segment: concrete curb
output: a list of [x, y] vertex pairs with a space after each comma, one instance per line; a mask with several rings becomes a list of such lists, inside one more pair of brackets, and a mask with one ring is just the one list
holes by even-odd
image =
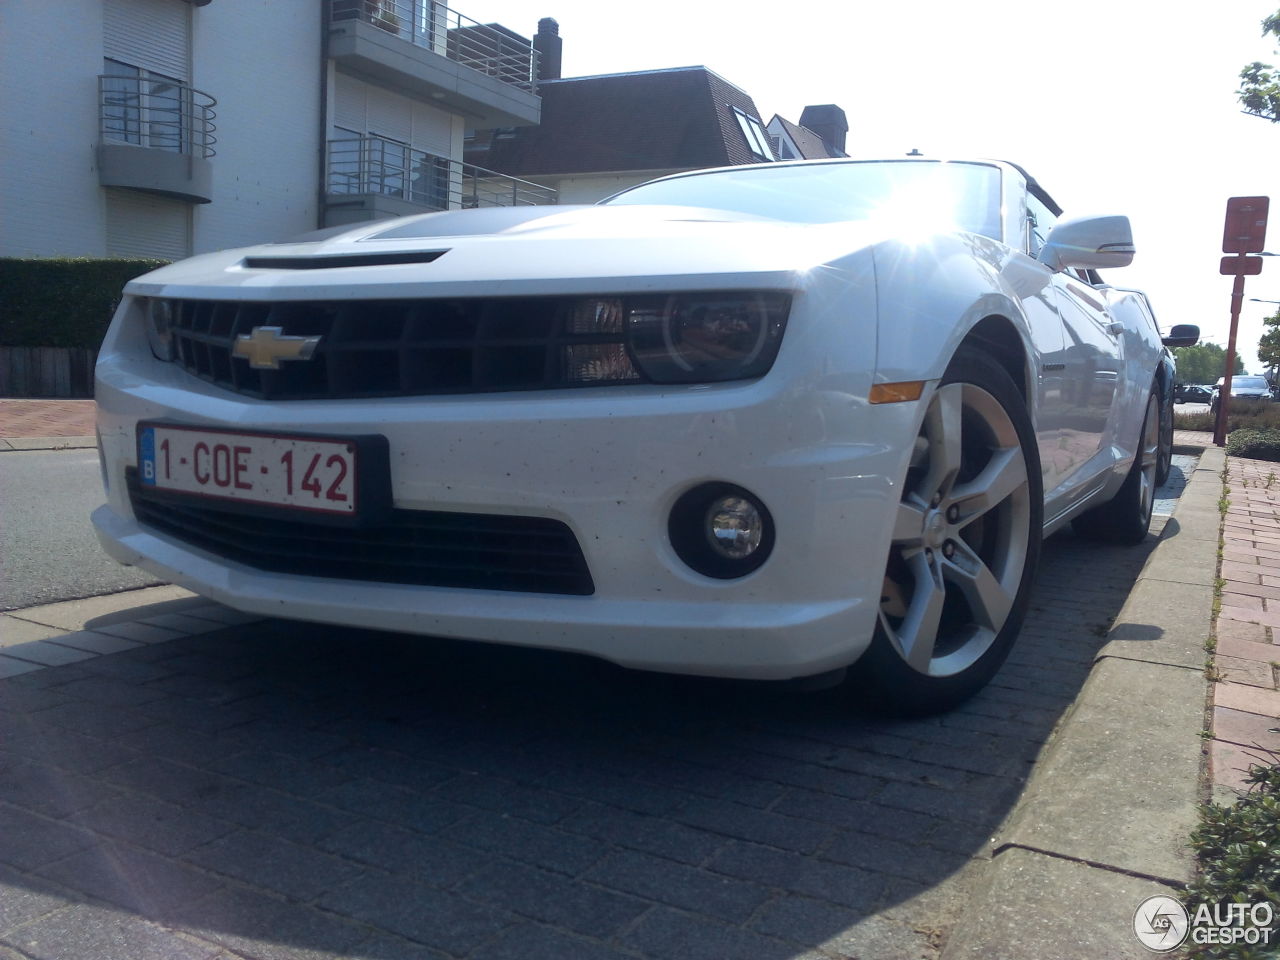
[[0, 452], [92, 448], [96, 448], [96, 438], [92, 436], [84, 437], [19, 438], [0, 438]]
[[942, 953], [943, 960], [1001, 959], [1076, 960], [1083, 956], [1143, 959], [1152, 955], [1132, 934], [1132, 916], [1145, 896], [1178, 893], [1193, 874], [1193, 856], [1186, 842], [1195, 824], [1200, 789], [1207, 680], [1204, 671], [1216, 573], [1224, 450], [1206, 447], [1181, 499], [1110, 633], [1077, 700], [1046, 749], [1018, 803], [995, 840], [995, 852]]

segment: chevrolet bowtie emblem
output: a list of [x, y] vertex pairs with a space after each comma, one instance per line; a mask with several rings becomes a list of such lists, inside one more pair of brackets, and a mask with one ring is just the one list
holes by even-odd
[[321, 340], [320, 336], [301, 337], [283, 335], [281, 326], [259, 326], [253, 328], [250, 334], [242, 334], [238, 336], [232, 350], [233, 355], [247, 359], [251, 368], [278, 370], [282, 360], [310, 360]]

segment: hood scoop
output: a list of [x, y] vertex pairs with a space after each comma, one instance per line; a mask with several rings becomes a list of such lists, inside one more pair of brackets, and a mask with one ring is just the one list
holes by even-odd
[[447, 250], [431, 251], [414, 251], [311, 256], [247, 256], [242, 262], [244, 267], [254, 269], [297, 270], [328, 269], [432, 262], [445, 254]]

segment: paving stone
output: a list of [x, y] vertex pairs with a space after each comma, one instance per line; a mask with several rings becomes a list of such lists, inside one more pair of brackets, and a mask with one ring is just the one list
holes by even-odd
[[1242, 684], [1221, 682], [1213, 684], [1213, 702], [1215, 707], [1224, 707], [1271, 717], [1280, 716], [1280, 692]]
[[180, 856], [194, 848], [237, 830], [236, 824], [204, 815], [189, 807], [184, 807], [135, 794], [126, 794], [104, 800], [92, 807], [81, 811], [74, 818], [75, 823], [100, 835], [120, 840], [173, 857]]
[[185, 609], [183, 613], [188, 616], [220, 623], [230, 626], [241, 626], [260, 622], [267, 619], [259, 615], [249, 614], [218, 604], [207, 603]]
[[352, 777], [343, 770], [320, 763], [260, 750], [249, 750], [211, 759], [206, 764], [212, 770], [283, 792], [306, 798], [339, 784], [351, 781]]
[[233, 779], [208, 771], [154, 757], [138, 757], [101, 772], [101, 777], [108, 782], [128, 790], [146, 794], [177, 804], [200, 801], [237, 786]]
[[118, 742], [81, 734], [39, 722], [39, 713], [17, 721], [0, 724], [0, 741], [6, 749], [31, 761], [61, 768], [65, 771], [89, 775], [133, 758], [137, 753]]
[[310, 900], [345, 883], [362, 872], [362, 868], [348, 861], [293, 843], [253, 832], [243, 830], [212, 841], [187, 853], [184, 859], [198, 866], [301, 900]]
[[585, 878], [608, 888], [734, 922], [745, 921], [759, 905], [769, 898], [768, 890], [758, 883], [709, 872], [648, 855], [630, 851], [617, 851], [611, 853], [599, 864], [586, 874]]
[[936, 883], [960, 869], [968, 862], [968, 858], [962, 855], [942, 851], [916, 843], [903, 843], [884, 837], [863, 833], [843, 832], [823, 852], [823, 858], [872, 871], [881, 871], [928, 883]]
[[170, 613], [157, 616], [142, 618], [136, 622], [147, 625], [175, 631], [185, 636], [207, 633], [228, 628], [227, 624], [181, 613]]
[[155, 719], [137, 709], [80, 701], [71, 701], [42, 710], [38, 720], [43, 724], [49, 724], [79, 733], [108, 739], [125, 737], [132, 732], [155, 723]]
[[1216, 739], [1234, 743], [1241, 746], [1274, 751], [1280, 754], [1280, 719], [1240, 711], [1222, 707], [1216, 707], [1213, 712], [1213, 733]]
[[[694, 865], [701, 864], [730, 841], [726, 836], [672, 822], [664, 818], [649, 817], [631, 812], [593, 805], [577, 812], [560, 825], [562, 829], [579, 833], [602, 842]], [[605, 848], [596, 849], [596, 859], [604, 854]]]
[[646, 956], [690, 960], [789, 960], [795, 956], [793, 944], [764, 937], [736, 926], [732, 926], [660, 907], [647, 915], [621, 939], [626, 946], [642, 951]]
[[650, 902], [586, 884], [573, 882], [559, 875], [517, 865], [494, 864], [462, 883], [457, 892], [472, 899], [483, 901], [538, 921], [601, 939], [608, 939], [619, 933], [650, 908]]
[[396, 955], [359, 949], [369, 938], [369, 930], [302, 904], [281, 901], [256, 891], [228, 888], [174, 910], [174, 919], [196, 935], [253, 960], [333, 960], [337, 957], [385, 960]]
[[430, 800], [417, 792], [366, 779], [359, 779], [321, 792], [313, 799], [362, 815], [384, 820], [425, 833], [435, 833], [461, 820], [471, 812], [468, 808], [456, 804]]
[[908, 927], [877, 916], [868, 917], [857, 912], [823, 901], [800, 898], [790, 898], [767, 905], [750, 927], [758, 933], [813, 948], [842, 957], [866, 957], [878, 960], [916, 960], [933, 952], [927, 936]]
[[796, 789], [790, 792], [775, 808], [779, 813], [798, 818], [806, 818], [828, 828], [832, 826], [885, 834], [890, 837], [909, 840], [923, 838], [933, 829], [937, 821], [934, 817], [912, 810], [888, 807], [874, 803]]
[[30, 661], [13, 658], [0, 654], [0, 680], [44, 669], [42, 665]]
[[829, 826], [803, 818], [756, 810], [726, 801], [695, 798], [673, 816], [678, 821], [706, 831], [786, 849], [809, 853], [814, 852], [829, 839], [833, 831]]
[[516, 922], [516, 917], [504, 910], [478, 905], [453, 894], [400, 878], [373, 874], [367, 874], [324, 895], [317, 903], [320, 907], [370, 926], [378, 927], [451, 954], [465, 955]]
[[1266, 753], [1251, 747], [1245, 747], [1215, 739], [1209, 742], [1209, 762], [1210, 778], [1213, 783], [1242, 792], [1248, 788], [1246, 777], [1251, 767], [1272, 763], [1273, 759]]
[[104, 624], [95, 627], [95, 632], [146, 644], [164, 643], [178, 639], [183, 636], [180, 632], [138, 622], [125, 622], [112, 624]]
[[565, 832], [571, 828], [567, 821], [550, 828], [494, 813], [485, 812], [476, 814], [445, 830], [441, 836], [451, 841], [489, 853], [506, 857], [547, 870], [571, 876], [579, 874], [599, 860], [603, 853], [599, 843], [587, 837]]
[[1251, 659], [1224, 656], [1219, 654], [1214, 657], [1214, 666], [1221, 679], [1228, 682], [1245, 684], [1271, 690], [1276, 689], [1275, 671], [1270, 662], [1261, 662]]
[[119, 791], [99, 781], [62, 770], [46, 763], [36, 763], [25, 760], [17, 760], [6, 764], [4, 774], [0, 779], [0, 800], [7, 802], [50, 817], [64, 817], [95, 804]]
[[566, 932], [532, 924], [523, 924], [506, 929], [496, 940], [481, 947], [470, 955], [469, 960], [622, 960], [635, 956], [629, 953], [623, 954], [596, 942], [573, 936]]
[[220, 952], [219, 948], [112, 909], [79, 904], [48, 915], [5, 935], [5, 941], [34, 960], [68, 960], [72, 958], [127, 958], [131, 960], [209, 960]]
[[50, 640], [60, 645], [69, 646], [82, 651], [100, 655], [117, 653], [139, 647], [140, 643], [111, 635], [89, 631], [76, 631], [78, 632], [60, 634]]
[[28, 642], [4, 646], [4, 656], [27, 661], [44, 666], [58, 666], [72, 663], [93, 657], [95, 653], [59, 645], [48, 640], [34, 640]]
[[748, 843], [734, 842], [712, 858], [707, 869], [715, 873], [752, 881], [765, 887], [788, 891], [869, 912], [878, 899], [885, 884], [885, 875]]
[[492, 858], [463, 846], [375, 821], [362, 820], [327, 837], [318, 845], [325, 851], [384, 870], [433, 887], [447, 889], [492, 866]]
[[45, 864], [62, 858], [89, 846], [93, 841], [92, 836], [84, 831], [75, 829], [63, 822], [44, 819], [16, 808], [0, 804], [0, 862], [21, 870], [29, 871]]
[[213, 796], [200, 798], [198, 808], [202, 813], [304, 845], [312, 845], [358, 821], [355, 814], [299, 799], [259, 786], [246, 784], [233, 786]]
[[124, 908], [134, 914], [161, 921], [177, 906], [208, 895], [223, 885], [217, 879], [158, 855], [110, 841], [103, 841], [58, 861], [44, 865], [36, 872], [62, 885]]

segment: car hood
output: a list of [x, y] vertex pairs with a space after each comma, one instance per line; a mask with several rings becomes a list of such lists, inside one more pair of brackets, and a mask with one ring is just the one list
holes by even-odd
[[489, 295], [549, 292], [549, 284], [564, 293], [609, 290], [620, 293], [654, 289], [654, 283], [705, 288], [709, 274], [727, 286], [770, 287], [794, 284], [797, 274], [834, 262], [892, 236], [892, 230], [866, 223], [797, 224], [733, 212], [690, 207], [610, 205], [495, 208], [450, 211], [327, 230], [298, 240], [206, 254], [167, 266], [130, 282], [127, 292], [144, 295], [244, 297], [246, 290], [280, 290], [282, 296], [323, 296], [337, 299], [422, 293], [438, 296], [461, 295], [473, 284], [484, 283]]

